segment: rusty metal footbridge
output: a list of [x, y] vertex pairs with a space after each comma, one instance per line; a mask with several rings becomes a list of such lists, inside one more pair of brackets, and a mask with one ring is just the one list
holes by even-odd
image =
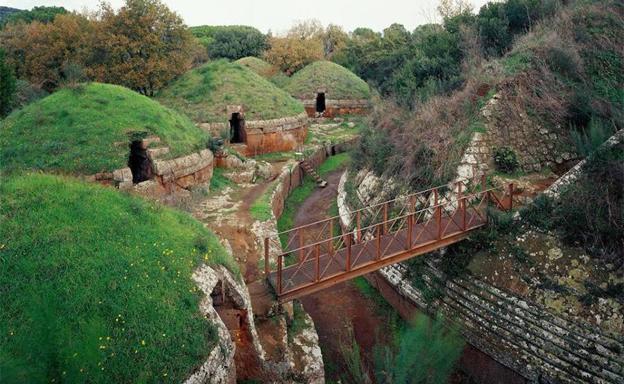
[[485, 177], [476, 179], [462, 180], [449, 185], [440, 186], [366, 206], [350, 213], [342, 219], [338, 216], [300, 226], [264, 239], [265, 272], [280, 301], [285, 302], [317, 291], [395, 263], [442, 248], [465, 239], [472, 232], [488, 224], [488, 208], [512, 210], [513, 184], [509, 184], [505, 191], [487, 185]]

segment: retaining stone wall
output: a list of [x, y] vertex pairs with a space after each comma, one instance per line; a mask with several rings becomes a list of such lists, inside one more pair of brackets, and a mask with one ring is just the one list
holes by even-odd
[[161, 198], [167, 195], [184, 192], [193, 187], [209, 183], [212, 177], [214, 164], [214, 157], [211, 151], [207, 149], [178, 158], [163, 160], [157, 158], [169, 152], [167, 147], [148, 149], [148, 156], [152, 164], [153, 179], [134, 185], [131, 171], [128, 167], [109, 172], [100, 173], [87, 177], [87, 180], [114, 186], [122, 190], [132, 191], [150, 198]]
[[[327, 99], [325, 103], [326, 105], [326, 109], [323, 114], [323, 117], [330, 118], [342, 115], [362, 115], [367, 114], [371, 111], [372, 107], [371, 101], [366, 99], [344, 100], [339, 100]], [[317, 117], [316, 106], [316, 99], [306, 99], [302, 101], [306, 110], [307, 116], [312, 117]]]
[[486, 173], [493, 168], [492, 165], [493, 161], [491, 145], [486, 134], [475, 132], [472, 137], [471, 142], [465, 151], [463, 155], [457, 170], [457, 176], [453, 183], [460, 180], [477, 178]]
[[501, 96], [497, 93], [486, 105], [481, 112], [486, 127], [488, 139], [493, 148], [508, 147], [516, 153], [521, 169], [526, 172], [540, 171], [544, 168], [556, 169], [562, 166], [567, 168], [566, 164], [578, 157], [570, 140], [567, 136], [539, 125], [535, 120], [530, 118], [526, 112], [513, 110], [509, 106], [515, 104], [501, 102]]
[[[420, 292], [411, 285], [404, 275], [406, 270], [401, 264], [381, 269], [380, 274], [404, 296], [432, 312], [440, 310], [449, 318], [456, 319], [463, 327], [463, 332], [468, 341], [500, 362], [510, 367], [530, 380], [563, 383], [621, 383], [624, 378], [624, 357], [615, 351], [622, 350], [622, 341], [614, 339], [586, 323], [576, 323], [548, 312], [545, 308], [502, 291], [491, 285], [470, 276], [447, 281], [443, 287], [443, 297], [438, 301], [428, 304]], [[431, 287], [435, 287], [432, 276], [443, 277], [433, 266], [425, 271], [425, 279]]]
[[[307, 135], [308, 123], [308, 116], [304, 112], [296, 116], [287, 117], [269, 120], [253, 120], [245, 121], [246, 142], [243, 144], [234, 144], [231, 146], [244, 156], [253, 156], [267, 153], [276, 152], [291, 151], [304, 142]], [[229, 124], [225, 122], [223, 123], [206, 123], [198, 124], [201, 128], [213, 136], [219, 137], [224, 129], [229, 131]]]

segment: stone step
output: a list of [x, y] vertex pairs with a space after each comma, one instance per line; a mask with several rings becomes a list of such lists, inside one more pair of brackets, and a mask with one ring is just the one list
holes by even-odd
[[583, 377], [590, 382], [595, 383], [621, 382], [622, 376], [607, 370], [603, 369], [582, 357], [572, 352], [570, 346], [566, 346], [563, 340], [545, 330], [537, 328], [519, 318], [510, 315], [505, 310], [498, 312], [494, 306], [452, 283], [447, 283], [446, 295], [460, 305], [476, 314], [487, 322], [491, 328], [498, 328], [503, 329], [521, 345], [523, 345], [533, 351], [538, 350], [549, 356], [553, 364], [579, 377]]
[[606, 350], [599, 350], [598, 353], [604, 353], [606, 357], [617, 359], [624, 365], [624, 357], [621, 352], [619, 355], [609, 349], [614, 348], [624, 352], [624, 341], [621, 336], [611, 335], [595, 327], [585, 324], [580, 324], [577, 322], [560, 315], [554, 315], [542, 306], [534, 303], [529, 303], [475, 278], [470, 278], [465, 280], [479, 289], [486, 289], [494, 295], [500, 298], [510, 302], [531, 313], [537, 316], [542, 317], [551, 323], [556, 325], [561, 328], [567, 329], [577, 335], [581, 335], [583, 338], [581, 342], [592, 342], [601, 345]]
[[[582, 345], [594, 345], [597, 353], [617, 362], [620, 366], [624, 366], [624, 344], [614, 335], [610, 335], [603, 331], [587, 324], [583, 324], [567, 319], [563, 316], [554, 314], [542, 306], [517, 297], [501, 290], [474, 277], [468, 276], [463, 279], [456, 279], [455, 283], [461, 284], [463, 282], [467, 284], [471, 284], [475, 289], [469, 289], [474, 292], [485, 291], [489, 292], [500, 300], [504, 300], [509, 303], [517, 314], [529, 313], [542, 321], [547, 328], [554, 327], [554, 329], [562, 332], [561, 335], [566, 336], [570, 335], [574, 338]], [[443, 274], [430, 264], [431, 272], [443, 280], [444, 278]], [[620, 354], [614, 352], [610, 349], [621, 351]]]
[[548, 358], [539, 358], [535, 351], [528, 353], [514, 341], [509, 341], [509, 337], [503, 329], [498, 328], [492, 329], [488, 327], [488, 322], [471, 311], [464, 311], [457, 303], [447, 298], [442, 300], [441, 305], [447, 306], [446, 317], [453, 318], [459, 320], [463, 327], [469, 329], [482, 338], [484, 334], [497, 337], [496, 339], [488, 342], [484, 352], [491, 354], [492, 345], [496, 345], [508, 355], [512, 354], [519, 362], [514, 368], [530, 379], [536, 379], [535, 368], [539, 367], [541, 371], [547, 370], [552, 378], [554, 372], [559, 383], [574, 384], [579, 383], [579, 379], [571, 375], [552, 364]]
[[[494, 309], [500, 307], [497, 301], [490, 302], [487, 297], [482, 297], [452, 281], [446, 289], [448, 296], [443, 301], [448, 306], [452, 307], [464, 318], [469, 318], [480, 324], [480, 335], [486, 330], [508, 338], [514, 341], [505, 341], [510, 347], [508, 353], [514, 351], [518, 356], [527, 362], [533, 360], [538, 356], [549, 356], [536, 366], [547, 364], [560, 374], [569, 376], [566, 380], [576, 382], [580, 379], [586, 382], [599, 383], [617, 383], [624, 382], [621, 373], [621, 367], [616, 363], [599, 356], [592, 357], [591, 353], [582, 348], [576, 349], [577, 345], [569, 346], [564, 338], [552, 333], [550, 328], [563, 330], [553, 324], [541, 322], [539, 326], [519, 317], [517, 312], [523, 308], [508, 305], [503, 308], [503, 315], [499, 317], [500, 313]], [[436, 275], [435, 271], [429, 269], [428, 273]], [[523, 327], [513, 325], [514, 320]], [[396, 271], [393, 279], [398, 280]], [[424, 279], [432, 284], [431, 278]], [[403, 272], [404, 268], [397, 268]], [[532, 317], [533, 322], [538, 321]], [[490, 299], [495, 298], [491, 294]]]
[[605, 348], [601, 348], [601, 344], [597, 343], [591, 336], [597, 330], [591, 330], [587, 331], [580, 329], [575, 329], [557, 324], [549, 319], [553, 317], [543, 309], [539, 313], [537, 307], [517, 298], [512, 301], [507, 298], [495, 294], [490, 290], [496, 288], [483, 284], [477, 286], [469, 279], [459, 279], [453, 282], [474, 294], [477, 293], [482, 297], [512, 313], [514, 317], [526, 322], [533, 326], [537, 327], [543, 332], [557, 337], [565, 343], [570, 345], [569, 349], [587, 358], [619, 375], [624, 375], [624, 362], [622, 357]]
[[301, 164], [305, 172], [309, 174], [315, 181], [323, 186], [326, 186], [327, 184], [318, 174], [305, 160]]

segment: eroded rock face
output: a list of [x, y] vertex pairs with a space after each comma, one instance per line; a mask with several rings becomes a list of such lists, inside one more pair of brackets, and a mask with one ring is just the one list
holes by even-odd
[[208, 383], [215, 384], [236, 383], [236, 368], [234, 359], [235, 351], [235, 346], [231, 339], [229, 331], [219, 316], [213, 305], [211, 294], [219, 282], [223, 281], [225, 274], [230, 275], [228, 271], [223, 268], [219, 271], [204, 265], [195, 271], [192, 277], [205, 296], [200, 303], [200, 310], [217, 328], [219, 339], [219, 343], [212, 351], [203, 365], [185, 381], [185, 384], [203, 384]]
[[325, 382], [324, 375], [324, 368], [321, 350], [319, 344], [319, 339], [312, 319], [306, 312], [304, 315], [304, 321], [306, 325], [301, 332], [293, 337], [292, 347], [296, 365], [301, 365], [300, 374], [305, 383], [316, 384], [322, 384]]
[[[406, 268], [400, 263], [379, 270], [379, 275], [401, 296], [417, 306], [432, 313], [440, 312], [462, 326], [462, 332], [467, 341], [499, 362], [519, 373], [527, 379], [539, 382], [576, 383], [624, 383], [624, 346], [621, 337], [624, 320], [621, 304], [610, 298], [599, 298], [592, 305], [581, 305], [579, 298], [588, 293], [585, 283], [602, 274], [591, 273], [593, 267], [586, 255], [572, 255], [554, 236], [539, 234], [544, 244], [543, 249], [537, 249], [538, 235], [527, 231], [516, 240], [529, 246], [527, 257], [538, 261], [533, 268], [527, 265], [518, 273], [516, 267], [502, 268], [512, 264], [513, 256], [500, 252], [491, 254], [473, 274], [448, 280], [437, 266], [440, 256], [428, 258], [420, 277], [427, 289], [440, 290], [441, 296], [435, 300], [428, 299], [425, 290], [415, 286]], [[561, 287], [560, 291], [543, 287], [542, 274]], [[620, 283], [622, 278], [608, 273], [604, 285]], [[519, 289], [518, 280], [522, 280], [523, 289]], [[349, 209], [344, 198], [341, 204]]]

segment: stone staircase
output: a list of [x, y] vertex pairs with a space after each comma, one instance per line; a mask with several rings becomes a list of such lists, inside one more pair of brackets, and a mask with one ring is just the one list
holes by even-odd
[[301, 168], [309, 175], [313, 178], [319, 187], [323, 188], [327, 186], [327, 181], [323, 180], [320, 176], [309, 163], [305, 160], [304, 160], [300, 162]]
[[382, 275], [403, 294], [419, 305], [428, 307], [432, 312], [437, 309], [461, 325], [465, 336], [469, 342], [527, 378], [540, 382], [567, 383], [624, 383], [624, 344], [621, 337], [609, 335], [590, 325], [577, 323], [549, 312], [545, 308], [518, 298], [470, 276], [448, 281], [441, 287], [433, 277], [442, 278], [440, 272], [428, 266], [422, 279], [432, 288], [443, 289], [444, 293], [440, 299], [428, 306], [422, 294], [404, 279], [405, 268], [401, 264], [383, 269]]

